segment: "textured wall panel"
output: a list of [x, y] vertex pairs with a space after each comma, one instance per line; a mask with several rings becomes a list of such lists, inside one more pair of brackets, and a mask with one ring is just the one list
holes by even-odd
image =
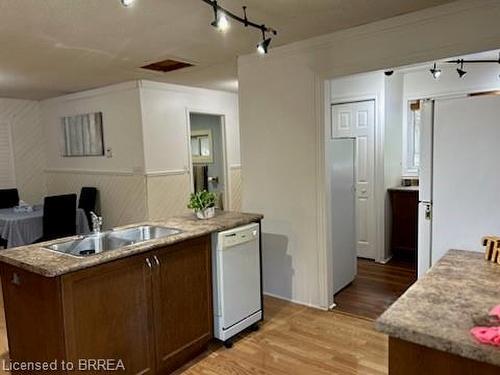
[[184, 214], [191, 211], [186, 208], [190, 191], [190, 178], [188, 173], [180, 174], [154, 176], [147, 176], [147, 191], [149, 218], [151, 220], [159, 220], [178, 215]]
[[44, 172], [45, 164], [45, 159], [43, 137], [42, 129], [40, 123], [39, 104], [35, 101], [10, 99], [0, 99], [0, 119], [11, 124], [13, 150], [14, 154], [14, 165], [16, 177], [16, 185], [19, 190], [21, 199], [33, 204], [41, 202], [46, 192], [46, 184]]
[[147, 219], [146, 190], [145, 177], [138, 175], [129, 175], [89, 173], [77, 172], [47, 172], [47, 186], [49, 195], [69, 193], [79, 193], [82, 186], [95, 186], [99, 191], [99, 195], [100, 211], [104, 219], [104, 228], [116, 227], [116, 226], [145, 221]]
[[230, 168], [230, 211], [241, 211], [242, 188], [241, 167], [234, 167], [234, 166]]

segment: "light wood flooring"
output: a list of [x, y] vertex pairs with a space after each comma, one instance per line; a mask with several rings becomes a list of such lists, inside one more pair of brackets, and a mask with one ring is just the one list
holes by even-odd
[[[265, 297], [266, 318], [259, 331], [246, 334], [236, 341], [232, 349], [227, 349], [218, 344], [214, 344], [209, 351], [181, 369], [175, 374], [198, 375], [226, 375], [272, 374], [283, 375], [287, 374], [314, 375], [387, 374], [388, 341], [386, 336], [373, 330], [373, 322], [338, 312], [326, 312], [272, 298]], [[8, 350], [2, 302], [0, 317], [0, 342], [1, 360], [8, 357]], [[0, 364], [0, 374], [8, 374], [1, 370]]]

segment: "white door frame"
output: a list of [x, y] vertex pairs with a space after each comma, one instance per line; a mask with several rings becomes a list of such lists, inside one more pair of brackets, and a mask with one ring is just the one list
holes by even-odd
[[223, 205], [224, 210], [228, 210], [230, 201], [229, 192], [230, 192], [229, 185], [230, 185], [227, 158], [227, 147], [226, 124], [226, 120], [227, 114], [212, 111], [203, 109], [186, 108], [186, 126], [187, 142], [188, 170], [190, 178], [190, 192], [194, 193], [194, 185], [193, 168], [191, 148], [191, 129], [190, 114], [198, 114], [216, 116], [220, 117], [221, 133], [222, 139], [223, 169], [224, 186], [223, 193]]
[[[326, 143], [330, 135], [331, 130], [331, 106], [335, 104], [373, 100], [375, 103], [375, 130], [374, 134], [375, 138], [374, 147], [375, 152], [374, 175], [374, 196], [375, 218], [375, 230], [376, 262], [385, 262], [385, 201], [384, 172], [383, 146], [384, 134], [384, 111], [379, 110], [384, 98], [376, 93], [355, 96], [336, 98], [333, 102], [330, 97], [330, 79], [323, 79], [323, 98], [324, 122], [322, 126], [321, 142], [322, 148], [317, 150], [321, 157], [323, 172], [324, 184], [319, 184], [319, 189], [326, 189], [319, 195], [320, 199], [324, 193], [324, 203], [328, 206], [331, 202], [329, 181], [325, 177], [330, 166], [326, 156]], [[320, 268], [324, 276], [320, 276], [319, 282], [321, 286], [322, 308], [331, 308], [335, 306], [333, 292], [333, 252], [329, 230], [332, 220], [330, 213], [322, 211], [325, 216], [324, 226], [321, 229], [322, 244], [324, 244], [323, 254], [320, 253]]]

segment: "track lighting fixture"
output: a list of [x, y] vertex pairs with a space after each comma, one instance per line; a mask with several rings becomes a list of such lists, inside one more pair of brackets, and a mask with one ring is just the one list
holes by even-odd
[[461, 60], [460, 65], [460, 67], [456, 69], [457, 72], [460, 78], [464, 78], [463, 77], [467, 72], [463, 69], [464, 67], [464, 60]]
[[440, 77], [442, 72], [440, 68], [439, 70], [436, 63], [435, 62], [433, 66], [430, 70], [431, 73], [433, 78], [436, 80]]
[[134, 0], [120, 0], [121, 4], [125, 7], [130, 7], [134, 2]]
[[270, 44], [272, 39], [270, 38], [266, 38], [265, 32], [263, 30], [262, 32], [262, 36], [263, 40], [257, 45], [257, 52], [260, 54], [267, 54], [268, 52], [268, 48]]
[[268, 27], [264, 24], [260, 24], [250, 21], [247, 16], [246, 6], [243, 6], [243, 18], [221, 7], [216, 0], [201, 0], [210, 5], [213, 9], [215, 18], [211, 25], [222, 31], [229, 29], [229, 18], [242, 24], [246, 27], [251, 27], [260, 30], [262, 34], [262, 41], [257, 46], [257, 52], [261, 54], [267, 54], [269, 46], [271, 42], [271, 37], [266, 37], [266, 33], [268, 34], [277, 35], [277, 31], [272, 28]]
[[210, 24], [214, 27], [221, 31], [226, 31], [229, 27], [230, 25], [228, 20], [227, 17], [223, 11], [219, 11], [218, 8], [217, 1], [214, 0], [213, 4], [214, 14], [214, 21]]
[[386, 71], [383, 73], [387, 76], [391, 76], [395, 73], [394, 72], [393, 70], [389, 70], [387, 71]]

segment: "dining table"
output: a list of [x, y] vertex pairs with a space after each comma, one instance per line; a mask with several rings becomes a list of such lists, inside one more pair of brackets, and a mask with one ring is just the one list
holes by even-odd
[[[11, 248], [31, 244], [43, 236], [43, 205], [33, 205], [31, 210], [20, 210], [13, 207], [9, 208], [0, 209], [0, 237], [7, 241], [7, 248]], [[76, 230], [77, 234], [86, 234], [90, 232], [88, 221], [84, 209], [78, 208], [76, 212]]]

